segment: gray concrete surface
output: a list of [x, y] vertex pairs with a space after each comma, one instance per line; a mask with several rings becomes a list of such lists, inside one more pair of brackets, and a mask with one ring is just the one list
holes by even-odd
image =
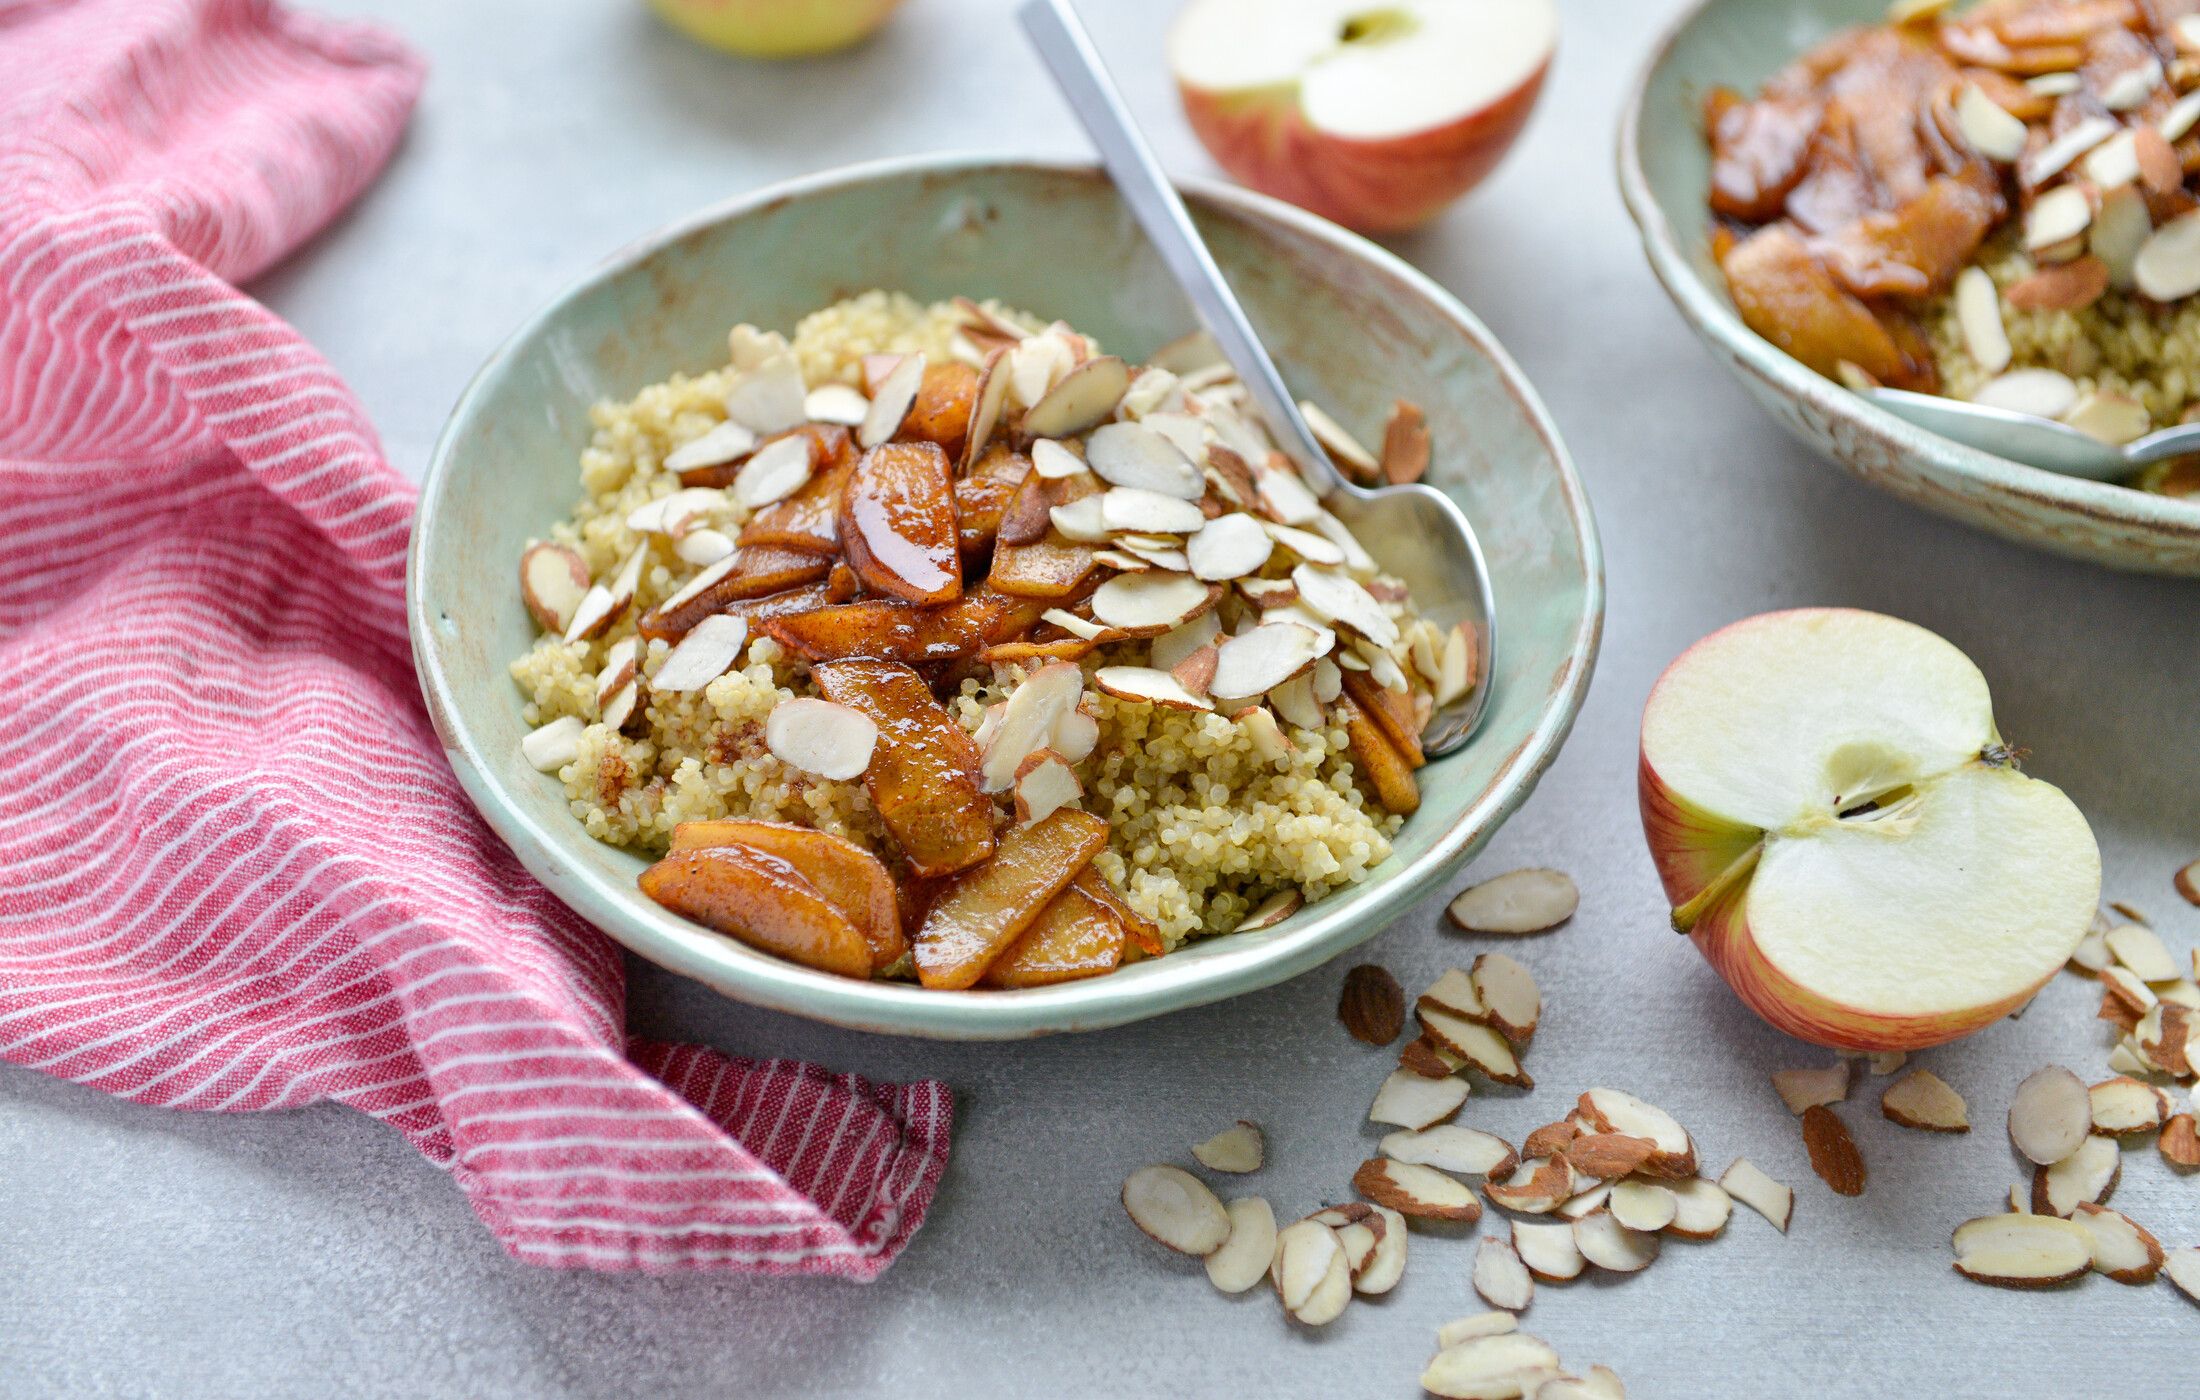
[[[1570, 0], [1555, 80], [1527, 141], [1487, 189], [1399, 249], [1478, 309], [1538, 383], [1584, 469], [1608, 550], [1611, 606], [1601, 667], [1572, 743], [1479, 867], [1548, 863], [1573, 872], [1585, 895], [1573, 926], [1526, 948], [1550, 1007], [1532, 1058], [1542, 1091], [1478, 1095], [1467, 1118], [1517, 1139], [1581, 1087], [1619, 1082], [1669, 1106], [1694, 1127], [1714, 1170], [1744, 1152], [1799, 1191], [1789, 1237], [1743, 1215], [1717, 1245], [1672, 1248], [1647, 1274], [1542, 1290], [1527, 1321], [1575, 1363], [1609, 1362], [1645, 1397], [2082, 1396], [2189, 1392], [2200, 1312], [2165, 1286], [2014, 1294], [1964, 1284], [1948, 1270], [1948, 1228], [1995, 1204], [2017, 1169], [1997, 1124], [2014, 1082], [2050, 1057], [2102, 1074], [2091, 987], [2064, 977], [2025, 1015], [1927, 1060], [1968, 1095], [1983, 1129], [1956, 1140], [1903, 1132], [1877, 1118], [1875, 1084], [1846, 1110], [1873, 1173], [1865, 1198], [1837, 1201], [1815, 1179], [1765, 1072], [1818, 1058], [1756, 1023], [1669, 932], [1633, 810], [1635, 719], [1651, 679], [1690, 640], [1741, 615], [1784, 604], [1843, 603], [1892, 610], [1943, 631], [1994, 681], [2003, 727], [2094, 819], [2113, 891], [2153, 911], [2181, 950], [2200, 923], [2168, 890], [2170, 870], [2200, 853], [2199, 652], [2193, 587], [2114, 575], [2028, 553], [1913, 512], [1806, 458], [1702, 356], [1644, 268], [1610, 179], [1612, 127], [1625, 80], [1673, 1]], [[632, 978], [638, 1028], [743, 1053], [800, 1054], [876, 1076], [940, 1075], [955, 1087], [963, 1119], [933, 1219], [880, 1284], [549, 1274], [508, 1261], [446, 1182], [393, 1135], [339, 1108], [221, 1118], [144, 1110], [21, 1070], [0, 1070], [0, 1392], [13, 1396], [1409, 1396], [1436, 1323], [1479, 1307], [1467, 1284], [1470, 1242], [1421, 1235], [1402, 1288], [1315, 1337], [1293, 1333], [1267, 1297], [1221, 1298], [1196, 1270], [1140, 1240], [1114, 1202], [1121, 1176], [1245, 1115], [1270, 1125], [1273, 1161], [1255, 1187], [1289, 1210], [1335, 1195], [1374, 1137], [1360, 1120], [1384, 1062], [1334, 1028], [1338, 965], [1250, 998], [1109, 1033], [1023, 1045], [946, 1047], [840, 1033], [734, 1005], [644, 966]], [[881, 41], [844, 59], [767, 71], [729, 63], [661, 31], [634, 0], [329, 0], [386, 19], [430, 52], [435, 72], [406, 147], [356, 211], [255, 289], [322, 346], [367, 402], [397, 463], [415, 474], [458, 387], [511, 325], [608, 250], [707, 201], [772, 179], [878, 155], [956, 147], [1079, 148], [997, 0], [916, 0]], [[1159, 59], [1169, 0], [1087, 0], [1103, 46], [1173, 169], [1210, 170], [1175, 108]], [[2200, 1181], [2172, 1179], [2150, 1147], [2131, 1153], [2115, 1201], [2175, 1243], [2200, 1243]], [[1365, 947], [1412, 985], [1467, 954], [1429, 906]]]

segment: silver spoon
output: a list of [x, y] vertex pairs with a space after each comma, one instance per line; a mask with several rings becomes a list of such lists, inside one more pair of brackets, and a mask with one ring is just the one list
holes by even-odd
[[1367, 489], [1346, 480], [1314, 437], [1277, 369], [1132, 118], [1068, 0], [1025, 0], [1018, 17], [1070, 106], [1093, 141], [1113, 182], [1245, 387], [1266, 426], [1316, 494], [1363, 541], [1374, 542], [1384, 566], [1405, 580], [1421, 613], [1445, 627], [1470, 620], [1482, 634], [1471, 690], [1433, 716], [1423, 735], [1423, 749], [1430, 758], [1453, 751], [1469, 738], [1487, 708], [1496, 640], [1494, 604], [1487, 566], [1472, 526], [1449, 497], [1424, 484]]
[[2063, 423], [2038, 416], [1939, 396], [1885, 388], [1859, 389], [1860, 396], [1919, 427], [1996, 456], [2050, 471], [2096, 481], [2121, 481], [2146, 464], [2200, 450], [2200, 422], [2162, 429], [2120, 446], [2104, 442]]

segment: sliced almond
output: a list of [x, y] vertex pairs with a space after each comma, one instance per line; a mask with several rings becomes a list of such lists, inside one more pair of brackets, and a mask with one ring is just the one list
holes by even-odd
[[2099, 95], [2102, 105], [2112, 112], [2122, 112], [2137, 108], [2162, 85], [2165, 75], [2160, 59], [2149, 53], [2142, 61], [2121, 70], [2099, 85]]
[[[1010, 348], [1008, 362], [1010, 390], [1017, 403], [1029, 407], [1040, 403], [1056, 383], [1072, 369], [1075, 363], [1075, 351], [1059, 336], [1043, 333], [1035, 336], [1026, 336]], [[1033, 431], [1026, 420], [1026, 432]]]
[[1868, 1052], [1866, 1062], [1872, 1075], [1878, 1076], [1891, 1075], [1905, 1065], [1909, 1056], [1904, 1050]]
[[[1209, 682], [1209, 693], [1223, 699], [1248, 699], [1270, 692], [1310, 669], [1324, 651], [1324, 638], [1314, 629], [1295, 622], [1265, 622], [1220, 644], [1214, 678]], [[1180, 580], [1204, 594], [1205, 586], [1187, 578]]]
[[2046, 1066], [2026, 1078], [2016, 1089], [2008, 1115], [2009, 1136], [2020, 1153], [2041, 1167], [2063, 1160], [2078, 1150], [2087, 1137], [2091, 1122], [2090, 1100], [2086, 1086], [2074, 1073], [2060, 1066]]
[[2133, 1012], [2132, 1019], [2154, 1008], [2159, 1002], [2159, 996], [2131, 971], [2119, 964], [2113, 963], [2099, 971], [2105, 993]]
[[2104, 1136], [2118, 1136], [2157, 1130], [2170, 1118], [2173, 1106], [2169, 1094], [2158, 1087], [2127, 1076], [2119, 1076], [2091, 1086], [2089, 1090], [2093, 1132]]
[[1304, 1219], [1282, 1230], [1277, 1237], [1275, 1261], [1272, 1274], [1285, 1309], [1294, 1319], [1311, 1326], [1325, 1325], [1341, 1314], [1350, 1297], [1350, 1269], [1343, 1249], [1330, 1227]]
[[728, 417], [761, 437], [784, 432], [803, 424], [806, 387], [798, 365], [783, 349], [739, 377], [728, 392], [725, 403]]
[[1493, 1307], [1515, 1312], [1525, 1310], [1533, 1300], [1534, 1278], [1510, 1241], [1486, 1235], [1478, 1240], [1471, 1272], [1471, 1281], [1476, 1292]]
[[[1059, 439], [1082, 433], [1109, 418], [1129, 387], [1130, 375], [1123, 361], [1113, 356], [1098, 356], [1084, 361], [1063, 375], [1026, 410], [1021, 429], [1030, 436]], [[1093, 458], [1101, 434], [1115, 428], [1137, 426], [1126, 424], [1107, 424], [1088, 445], [1088, 458]], [[1138, 486], [1143, 482], [1119, 482]]]
[[638, 588], [641, 573], [648, 556], [647, 544], [636, 548], [621, 565], [610, 585], [595, 584], [588, 589], [575, 609], [563, 637], [568, 643], [593, 637], [617, 621], [629, 607]]
[[2192, 1113], [2178, 1113], [2166, 1121], [2157, 1140], [2157, 1148], [2162, 1157], [2175, 1166], [2185, 1168], [2200, 1167], [2200, 1130]]
[[1598, 1181], [1595, 1185], [1570, 1197], [1557, 1208], [1555, 1213], [1569, 1220], [1575, 1220], [1603, 1209], [1609, 1198], [1611, 1183]]
[[2093, 1270], [2124, 1284], [2141, 1285], [2153, 1282], [2162, 1268], [2166, 1256], [2158, 1239], [2123, 1213], [2089, 1202], [2081, 1202], [2071, 1218], [2091, 1235]]
[[1441, 1011], [1470, 1020], [1480, 1021], [1487, 1013], [1468, 971], [1454, 968], [1447, 970], [1421, 994], [1417, 1002], [1417, 1008]]
[[804, 397], [804, 414], [809, 421], [852, 427], [860, 425], [868, 415], [869, 401], [860, 391], [846, 384], [829, 383], [810, 390]]
[[1186, 553], [1192, 575], [1206, 581], [1232, 581], [1252, 576], [1266, 563], [1274, 547], [1274, 541], [1258, 520], [1244, 513], [1229, 513], [1208, 522], [1187, 541]]
[[664, 458], [662, 465], [666, 471], [677, 474], [735, 461], [755, 450], [759, 435], [742, 423], [728, 420], [676, 448]]
[[1971, 401], [1980, 405], [2047, 418], [2059, 418], [2075, 404], [2078, 390], [2073, 380], [2057, 371], [2045, 369], [2024, 369], [2005, 373], [1990, 381], [1971, 396]]
[[1329, 414], [1311, 401], [1301, 400], [1298, 407], [1316, 439], [1348, 474], [1367, 485], [1380, 480], [1380, 465], [1372, 453]]
[[1534, 978], [1524, 966], [1502, 953], [1484, 953], [1476, 958], [1470, 975], [1489, 1024], [1517, 1046], [1526, 1046], [1532, 1039], [1541, 1014], [1540, 992]]
[[1517, 1332], [1469, 1339], [1439, 1351], [1420, 1375], [1419, 1384], [1427, 1394], [1447, 1400], [1520, 1400], [1547, 1377], [1559, 1374], [1559, 1355], [1543, 1341]]
[[1673, 1224], [1678, 1214], [1678, 1199], [1672, 1191], [1660, 1183], [1636, 1179], [1615, 1181], [1606, 1208], [1614, 1219], [1629, 1229], [1645, 1232], [1661, 1231]]
[[1156, 1164], [1137, 1169], [1126, 1179], [1121, 1194], [1123, 1205], [1133, 1222], [1152, 1239], [1178, 1252], [1198, 1256], [1209, 1256], [1226, 1244], [1232, 1229], [1231, 1217], [1218, 1198], [1201, 1181], [1175, 1166]]
[[1323, 535], [1295, 527], [1272, 522], [1263, 522], [1264, 531], [1270, 538], [1272, 543], [1283, 547], [1307, 563], [1327, 567], [1343, 566], [1346, 559], [1345, 552]]
[[1242, 920], [1233, 931], [1241, 933], [1263, 930], [1279, 924], [1303, 907], [1303, 897], [1297, 889], [1288, 889], [1269, 895]]
[[1562, 1120], [1539, 1127], [1531, 1132], [1524, 1141], [1522, 1150], [1524, 1155], [1532, 1157], [1550, 1157], [1564, 1155], [1568, 1146], [1581, 1134], [1579, 1128], [1570, 1121]]
[[1365, 1295], [1378, 1295], [1389, 1292], [1401, 1278], [1407, 1258], [1408, 1242], [1407, 1223], [1402, 1215], [1386, 1206], [1377, 1205], [1372, 1208], [1383, 1227], [1376, 1235], [1373, 1248], [1364, 1262], [1353, 1271], [1352, 1287], [1354, 1292]]
[[1237, 587], [1256, 608], [1263, 611], [1282, 608], [1298, 602], [1297, 585], [1288, 579], [1269, 579], [1245, 578], [1237, 581]]
[[1750, 1207], [1785, 1233], [1792, 1218], [1793, 1194], [1789, 1188], [1770, 1177], [1745, 1158], [1737, 1158], [1724, 1172], [1717, 1183], [1732, 1199]]
[[1836, 1103], [1846, 1099], [1849, 1086], [1849, 1069], [1844, 1063], [1822, 1068], [1788, 1069], [1771, 1072], [1773, 1087], [1792, 1114], [1799, 1116], [1812, 1106]]
[[779, 702], [765, 718], [765, 740], [772, 754], [790, 766], [832, 781], [848, 781], [862, 776], [869, 767], [878, 736], [877, 724], [868, 716], [847, 705], [816, 698], [800, 697]]
[[733, 497], [752, 512], [786, 499], [807, 483], [813, 471], [812, 440], [806, 435], [799, 434], [775, 439], [759, 448], [742, 467], [731, 488]]
[[1417, 1007], [1417, 1015], [1427, 1035], [1441, 1047], [1460, 1057], [1464, 1062], [1494, 1081], [1522, 1088], [1533, 1088], [1533, 1082], [1507, 1041], [1493, 1029], [1425, 1006]]
[[1948, 1133], [1966, 1133], [1969, 1128], [1966, 1103], [1960, 1094], [1930, 1071], [1920, 1068], [1889, 1085], [1881, 1097], [1882, 1116], [1901, 1126], [1928, 1131]]
[[1268, 519], [1284, 525], [1307, 525], [1315, 521], [1321, 513], [1320, 503], [1281, 454], [1271, 453], [1253, 460], [1250, 470], [1255, 484], [1256, 504]]
[[2081, 394], [2062, 420], [2065, 424], [2102, 442], [2119, 446], [2145, 435], [2152, 427], [2151, 417], [2144, 405], [2125, 395], [2103, 390], [2092, 390]]
[[1388, 1076], [1379, 1090], [1369, 1111], [1369, 1121], [1420, 1131], [1452, 1117], [1472, 1091], [1467, 1081], [1456, 1077], [1430, 1078], [1400, 1068]]
[[1517, 1319], [1511, 1312], [1491, 1311], [1459, 1318], [1444, 1324], [1437, 1330], [1437, 1346], [1441, 1351], [1475, 1338], [1502, 1335], [1517, 1331]]
[[2158, 302], [2172, 302], [2200, 290], [2200, 210], [2178, 216], [2154, 231], [2140, 248], [2133, 263], [2133, 275], [2138, 291]]
[[1806, 1109], [1801, 1116], [1802, 1135], [1813, 1169], [1837, 1195], [1850, 1196], [1862, 1195], [1868, 1179], [1865, 1165], [1843, 1121], [1827, 1107], [1819, 1105]]
[[985, 359], [973, 397], [971, 415], [965, 435], [962, 469], [967, 474], [981, 458], [1000, 424], [1005, 407], [1010, 381], [1008, 349], [993, 350]]
[[1410, 1217], [1474, 1222], [1480, 1218], [1481, 1207], [1470, 1187], [1428, 1167], [1379, 1158], [1365, 1160], [1351, 1178], [1353, 1187], [1366, 1199]]
[[1267, 1276], [1275, 1254], [1277, 1231], [1272, 1208], [1264, 1198], [1248, 1197], [1231, 1201], [1227, 1208], [1229, 1231], [1224, 1244], [1206, 1256], [1205, 1267], [1215, 1287], [1228, 1294], [1242, 1293]]
[[2074, 1280], [2090, 1270], [2092, 1262], [2092, 1236], [2081, 1225], [2051, 1216], [2005, 1213], [1968, 1220], [1954, 1229], [1952, 1241], [1956, 1254], [1954, 1266], [1959, 1273], [1978, 1282], [2014, 1288], [2046, 1287]]
[[2084, 972], [2098, 974], [2110, 964], [2110, 958], [2103, 934], [2089, 931], [2081, 940], [2069, 959], [2070, 965]]
[[1516, 1257], [1535, 1278], [1550, 1282], [1562, 1282], [1578, 1277], [1586, 1265], [1575, 1239], [1571, 1223], [1544, 1223], [1516, 1220], [1511, 1223], [1511, 1248]]
[[591, 584], [589, 569], [579, 552], [565, 545], [539, 541], [529, 546], [522, 554], [520, 564], [521, 594], [528, 611], [545, 633], [561, 634], [566, 631]]
[[1310, 672], [1294, 678], [1268, 692], [1267, 699], [1284, 722], [1302, 730], [1319, 730], [1325, 725], [1322, 705], [1315, 699], [1312, 676]]
[[1983, 156], [2005, 164], [2015, 162], [2024, 152], [2028, 134], [2025, 123], [1994, 102], [1974, 83], [1966, 83], [1956, 99], [1956, 115], [1965, 139]]
[[730, 669], [747, 643], [748, 627], [746, 619], [732, 614], [710, 614], [695, 625], [670, 652], [650, 681], [652, 688], [660, 693], [685, 693], [700, 690]]
[[1241, 1174], [1259, 1170], [1262, 1164], [1264, 1147], [1262, 1134], [1259, 1125], [1247, 1119], [1239, 1121], [1192, 1148], [1192, 1154], [1202, 1165], [1216, 1171]]
[[575, 760], [579, 755], [580, 741], [585, 730], [583, 722], [576, 716], [566, 714], [530, 731], [521, 741], [522, 757], [538, 771], [553, 773]]
[[891, 440], [899, 431], [918, 395], [925, 374], [926, 360], [922, 354], [910, 354], [903, 357], [876, 387], [865, 416], [858, 427], [856, 435], [859, 445], [867, 449]]
[[1078, 666], [1069, 662], [1050, 662], [1029, 673], [997, 710], [1001, 716], [982, 743], [981, 775], [985, 792], [1009, 792], [1026, 758], [1040, 749], [1051, 748], [1073, 762], [1077, 760], [1057, 737], [1061, 723], [1082, 703], [1084, 675]]
[[1647, 1138], [1615, 1133], [1592, 1133], [1574, 1136], [1564, 1147], [1564, 1157], [1579, 1176], [1604, 1180], [1616, 1180], [1637, 1171], [1658, 1154], [1657, 1144]]
[[2118, 1073], [2127, 1075], [2153, 1073], [2153, 1067], [2139, 1054], [2127, 1037], [2112, 1048], [2107, 1058], [2107, 1067]]
[[[2104, 116], [2088, 116], [2079, 120], [2031, 155], [2022, 165], [2022, 179], [2027, 186], [2038, 188], [2120, 129], [2119, 123]], [[2079, 197], [2083, 199], [2083, 190], [2078, 190]]]
[[1447, 913], [1454, 925], [1467, 932], [1482, 934], [1534, 934], [1558, 927], [1572, 917], [1578, 906], [1578, 892], [1571, 878], [1556, 870], [1529, 868], [1508, 872], [1467, 888], [1448, 904]]
[[1644, 1173], [1660, 1177], [1683, 1178], [1696, 1174], [1696, 1151], [1688, 1132], [1669, 1113], [1621, 1090], [1601, 1088], [1587, 1091], [1577, 1101], [1577, 1112], [1588, 1126], [1596, 1132], [1620, 1133], [1647, 1138], [1657, 1144], [1658, 1153], [1643, 1166]]
[[1392, 486], [1419, 482], [1425, 474], [1431, 458], [1431, 445], [1424, 414], [1418, 406], [1405, 399], [1396, 399], [1385, 429], [1381, 451], [1380, 469], [1383, 480]]
[[1578, 1178], [1565, 1158], [1524, 1159], [1504, 1181], [1486, 1180], [1484, 1188], [1492, 1202], [1510, 1211], [1526, 1214], [1548, 1214], [1576, 1194]]
[[[2173, 887], [2189, 903], [2200, 907], [2200, 858], [2178, 869], [2173, 878]], [[2194, 976], [2196, 980], [2200, 980], [2200, 949], [2195, 949], [2195, 956]]]
[[1176, 496], [1132, 486], [1116, 486], [1100, 495], [1102, 523], [1112, 532], [1130, 532], [1178, 535], [1202, 532], [1207, 520], [1195, 502]]
[[1559, 1376], [1543, 1380], [1527, 1400], [1625, 1400], [1626, 1391], [1618, 1376], [1609, 1367], [1593, 1366], [1583, 1377]]
[[1404, 993], [1396, 979], [1387, 969], [1375, 964], [1361, 964], [1350, 969], [1343, 980], [1338, 1007], [1339, 1019], [1353, 1038], [1369, 1045], [1384, 1046], [1392, 1043], [1404, 1027]]
[[2175, 963], [2159, 935], [2142, 923], [2119, 924], [2105, 931], [2104, 942], [2114, 959], [2141, 980], [2150, 983], [2174, 980], [2179, 974]]
[[1384, 648], [1395, 645], [1399, 637], [1397, 624], [1363, 586], [1343, 573], [1302, 562], [1292, 570], [1291, 578], [1299, 588], [1301, 603], [1326, 621], [1349, 627]]
[[2071, 1155], [2053, 1164], [2034, 1168], [2031, 1206], [2035, 1213], [2068, 1218], [2080, 1203], [2105, 1201], [2120, 1177], [2121, 1151], [2115, 1138], [2089, 1135]]
[[721, 531], [710, 528], [688, 530], [674, 545], [675, 552], [682, 561], [699, 567], [708, 566], [728, 557], [734, 553], [736, 546], [735, 540]]
[[1080, 801], [1084, 790], [1069, 761], [1051, 748], [1042, 747], [1029, 753], [1018, 766], [1012, 785], [1018, 826], [1028, 826]]
[[1067, 539], [1080, 543], [1104, 543], [1111, 538], [1102, 516], [1099, 496], [1083, 496], [1066, 504], [1049, 508], [1049, 523]]
[[1387, 1134], [1378, 1145], [1382, 1153], [1391, 1159], [1415, 1165], [1424, 1165], [1459, 1175], [1504, 1176], [1518, 1165], [1518, 1157], [1508, 1143], [1491, 1133], [1454, 1124], [1441, 1123], [1419, 1130], [1409, 1130]]
[[[1296, 750], [1296, 746], [1283, 731], [1273, 715], [1264, 707], [1252, 706], [1233, 713], [1231, 717], [1247, 734], [1257, 755], [1265, 762], [1285, 762]], [[1211, 681], [1211, 670], [1207, 679]]]
[[1434, 694], [1435, 703], [1440, 707], [1450, 705], [1473, 690], [1476, 680], [1476, 668], [1479, 652], [1479, 634], [1470, 624], [1460, 623], [1447, 634], [1442, 655], [1442, 674]]
[[1091, 608], [1094, 618], [1107, 625], [1133, 634], [1158, 635], [1187, 621], [1196, 612], [1212, 605], [1211, 587], [1185, 575], [1157, 572], [1151, 574], [1119, 575], [1102, 584], [1092, 596]]
[[1400, 1069], [1429, 1078], [1441, 1078], [1452, 1075], [1465, 1068], [1465, 1061], [1439, 1045], [1424, 1032], [1420, 1036], [1409, 1042], [1400, 1050], [1399, 1063]]
[[1629, 1228], [1607, 1210], [1592, 1213], [1574, 1221], [1572, 1226], [1577, 1246], [1587, 1263], [1614, 1272], [1635, 1272], [1647, 1267], [1659, 1255], [1659, 1235]]
[[1983, 371], [1996, 375], [2007, 368], [2012, 354], [2001, 311], [2000, 296], [1992, 279], [1983, 269], [1973, 266], [1965, 269], [1956, 278], [1953, 293], [1958, 325], [1967, 351]]
[[1169, 672], [1195, 653], [1215, 643], [1220, 634], [1220, 622], [1215, 612], [1207, 611], [1178, 627], [1153, 639], [1149, 648], [1149, 665]]
[[1723, 1187], [1700, 1176], [1663, 1183], [1675, 1199], [1675, 1217], [1665, 1228], [1665, 1233], [1684, 1239], [1699, 1241], [1716, 1238], [1724, 1229], [1731, 1215], [1732, 1198]]
[[2200, 1301], [2200, 1247], [2185, 1247], [2171, 1251], [2167, 1254], [2162, 1272], [2185, 1294], [2196, 1301]]
[[1183, 711], [1207, 711], [1213, 708], [1211, 701], [1190, 691], [1170, 672], [1142, 666], [1102, 667], [1093, 673], [1093, 684], [1102, 692], [1121, 699]]

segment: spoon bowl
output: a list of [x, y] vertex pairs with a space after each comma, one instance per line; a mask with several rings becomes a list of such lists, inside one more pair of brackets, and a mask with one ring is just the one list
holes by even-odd
[[1865, 388], [1858, 392], [1868, 401], [1928, 431], [2009, 460], [2082, 479], [2107, 482], [2123, 480], [2147, 463], [2200, 450], [2200, 424], [2187, 424], [2160, 430], [2120, 446], [2108, 443], [2052, 419], [1939, 396], [1885, 388]]

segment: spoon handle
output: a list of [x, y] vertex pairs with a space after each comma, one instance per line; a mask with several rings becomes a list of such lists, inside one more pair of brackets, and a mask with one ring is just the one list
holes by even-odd
[[2122, 450], [2123, 457], [2131, 466], [2140, 466], [2177, 456], [2200, 451], [2200, 422], [2175, 426], [2146, 435], [2126, 445]]
[[1068, 0], [1024, 0], [1018, 17], [1062, 94], [1092, 139], [1115, 186], [1247, 389], [1264, 422], [1318, 495], [1327, 496], [1346, 483], [1306, 424], [1280, 374], [1132, 118]]

